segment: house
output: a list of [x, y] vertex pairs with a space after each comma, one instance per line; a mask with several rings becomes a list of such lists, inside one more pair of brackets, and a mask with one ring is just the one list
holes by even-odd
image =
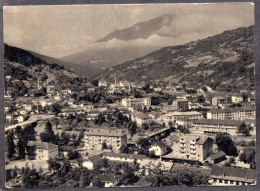
[[215, 153], [207, 158], [207, 161], [212, 164], [215, 164], [220, 162], [226, 160], [226, 154], [222, 151], [218, 151], [220, 152]]
[[20, 114], [17, 118], [18, 123], [24, 122], [25, 120], [25, 116], [21, 115]]
[[100, 80], [98, 84], [98, 87], [107, 87], [107, 82], [104, 80]]
[[184, 161], [191, 161], [196, 162], [194, 161], [204, 162], [208, 156], [209, 157], [213, 152], [213, 142], [214, 142], [210, 137], [206, 136], [191, 135], [179, 134], [181, 135], [169, 136], [163, 140], [166, 144], [170, 144], [169, 145], [173, 151], [169, 154], [161, 157], [167, 160], [172, 160], [177, 162]]
[[126, 130], [122, 129], [114, 129], [108, 128], [110, 129], [91, 128], [90, 130], [85, 132], [85, 137], [84, 135], [85, 141], [85, 146], [87, 150], [102, 150], [105, 143], [106, 147], [111, 147], [112, 151], [113, 150], [119, 151], [122, 146], [126, 146], [127, 144], [127, 139], [126, 134], [127, 136]]
[[240, 95], [232, 95], [231, 97], [232, 103], [238, 103], [243, 102], [243, 97]]
[[209, 181], [212, 185], [223, 186], [238, 186], [256, 184], [256, 171], [251, 169], [245, 169], [230, 167], [213, 165], [211, 169], [210, 181]]
[[69, 158], [68, 157], [69, 152], [74, 151], [74, 147], [70, 146], [69, 146], [64, 145], [60, 147], [60, 150], [63, 154], [65, 158]]
[[119, 179], [117, 178], [116, 177], [113, 173], [104, 173], [106, 174], [101, 174], [99, 177], [99, 178], [102, 183], [104, 183], [104, 187], [112, 187], [116, 186], [119, 182]]
[[188, 100], [183, 99], [181, 100], [176, 100], [172, 102], [173, 108], [177, 110], [188, 110], [189, 109]]
[[187, 126], [191, 126], [192, 124], [192, 120], [188, 119], [190, 118], [188, 117], [184, 116], [186, 117], [177, 117], [175, 121], [176, 124], [178, 125]]
[[87, 160], [83, 162], [82, 166], [87, 168], [89, 170], [93, 170], [94, 168], [94, 164], [91, 160]]
[[212, 100], [212, 106], [218, 106], [220, 104], [226, 103], [226, 98], [225, 98], [221, 96], [215, 96], [217, 97], [213, 97]]
[[96, 91], [95, 87], [88, 87], [87, 90], [88, 93], [91, 93]]
[[148, 114], [138, 113], [133, 113], [131, 117], [133, 121], [136, 121], [136, 123], [139, 127], [140, 126], [144, 123], [146, 124], [152, 122], [152, 116], [151, 118]]
[[58, 157], [58, 145], [50, 144], [52, 143], [41, 142], [30, 141], [27, 145], [32, 147], [33, 145], [35, 148], [35, 159], [38, 160], [44, 160], [46, 161], [52, 158]]
[[154, 151], [154, 154], [157, 156], [161, 156], [167, 153], [169, 151], [168, 147], [169, 148], [166, 144], [160, 141], [156, 142], [155, 141], [149, 149], [149, 153], [150, 152]]

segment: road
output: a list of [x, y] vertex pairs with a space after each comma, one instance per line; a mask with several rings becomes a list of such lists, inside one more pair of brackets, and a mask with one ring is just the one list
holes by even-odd
[[20, 123], [6, 127], [5, 126], [5, 131], [8, 131], [14, 129], [18, 126], [21, 126], [23, 128], [25, 126], [38, 121], [41, 120], [51, 119], [55, 117], [55, 115], [33, 115], [30, 119], [21, 123]]

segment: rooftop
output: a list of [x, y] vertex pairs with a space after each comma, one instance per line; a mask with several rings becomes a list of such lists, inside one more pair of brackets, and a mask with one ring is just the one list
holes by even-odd
[[114, 157], [125, 158], [141, 160], [146, 158], [146, 156], [142, 155], [129, 154], [121, 153], [105, 152], [104, 151], [103, 156], [110, 157]]
[[195, 121], [194, 120], [193, 124], [211, 124], [226, 125], [233, 125], [237, 126], [241, 125], [242, 122], [241, 121], [231, 120], [226, 120], [210, 119], [199, 119]]
[[115, 137], [119, 136], [120, 137], [125, 136], [127, 134], [126, 130], [120, 129], [105, 129], [97, 128], [94, 128], [90, 129], [91, 130], [85, 132], [85, 135], [103, 136]]
[[57, 148], [60, 146], [49, 143], [45, 142], [35, 142], [31, 141], [33, 142], [28, 142], [28, 144], [26, 145], [31, 146], [35, 146], [36, 149], [40, 149], [47, 150], [55, 148]]

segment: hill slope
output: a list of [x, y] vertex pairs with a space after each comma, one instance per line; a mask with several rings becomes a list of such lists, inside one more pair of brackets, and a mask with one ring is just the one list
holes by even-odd
[[6, 88], [10, 93], [14, 97], [23, 96], [28, 93], [37, 93], [38, 89], [37, 84], [38, 79], [39, 83], [42, 87], [49, 85], [55, 86], [56, 90], [69, 88], [73, 89], [77, 89], [81, 84], [82, 80], [79, 76], [72, 72], [65, 69], [60, 65], [62, 62], [56, 59], [52, 58], [33, 52], [10, 46], [5, 43], [4, 50], [4, 64], [5, 76], [9, 76], [5, 83]]
[[113, 67], [102, 72], [103, 77], [108, 80], [112, 80], [115, 74], [119, 80], [126, 80], [139, 82], [142, 81], [148, 81], [161, 80], [172, 83], [185, 83], [188, 85], [195, 87], [204, 84], [210, 86], [215, 90], [234, 91], [247, 88], [254, 89], [254, 26], [246, 28], [241, 28], [230, 31], [227, 31], [215, 36], [182, 45], [163, 48], [140, 58]]

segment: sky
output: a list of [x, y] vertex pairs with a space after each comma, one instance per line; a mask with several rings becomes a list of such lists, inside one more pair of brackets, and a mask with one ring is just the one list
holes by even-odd
[[[128, 46], [158, 46], [158, 47], [182, 44], [186, 43], [218, 34], [227, 30], [250, 26], [254, 24], [254, 5], [251, 3], [219, 3], [215, 4], [150, 4], [128, 5], [81, 5], [59, 6], [8, 6], [4, 7], [4, 42], [10, 45], [34, 51], [41, 54], [58, 58], [80, 52], [86, 49], [96, 48]], [[153, 34], [146, 39], [138, 39], [129, 41], [125, 41], [114, 39], [104, 43], [95, 43], [95, 41], [102, 38], [117, 29], [123, 29], [131, 26], [137, 23], [149, 20], [165, 14], [174, 14], [178, 17], [168, 26], [163, 27], [155, 34]], [[168, 34], [163, 36], [158, 35], [159, 33]]]

